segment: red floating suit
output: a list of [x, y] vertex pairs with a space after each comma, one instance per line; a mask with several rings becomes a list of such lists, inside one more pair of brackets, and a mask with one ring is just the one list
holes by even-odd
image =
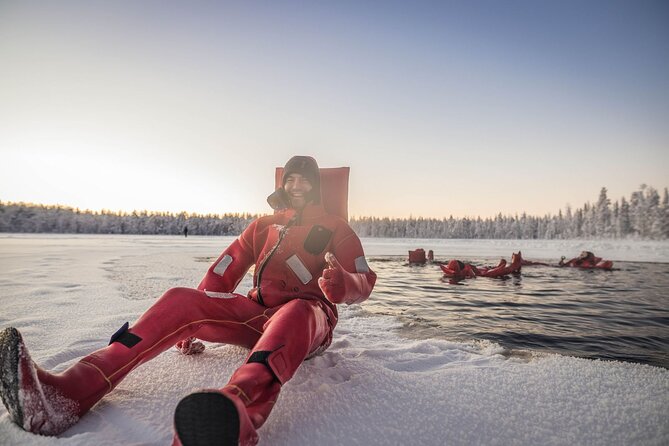
[[[173, 288], [167, 291], [132, 325], [127, 323], [113, 335], [109, 345], [90, 354], [61, 373], [50, 373], [38, 367], [31, 359], [18, 330], [9, 328], [0, 334], [0, 395], [13, 421], [27, 431], [47, 435], [57, 435], [71, 426], [106, 394], [114, 389], [128, 373], [176, 344], [179, 351], [188, 354], [202, 352], [205, 346], [194, 339], [242, 346], [250, 349], [247, 359], [224, 387], [190, 394], [179, 403], [175, 412], [175, 444], [189, 444], [203, 432], [211, 434], [210, 428], [214, 428], [217, 440], [208, 443], [220, 444], [217, 434], [231, 436], [238, 445], [255, 445], [258, 440], [257, 430], [269, 416], [283, 384], [290, 380], [305, 358], [321, 353], [329, 346], [337, 320], [337, 303], [360, 303], [369, 297], [377, 277], [367, 264], [360, 240], [346, 222], [349, 168], [320, 169], [321, 203], [308, 203], [303, 209], [285, 208], [253, 221], [210, 267], [197, 289]], [[234, 292], [240, 282], [253, 265], [253, 287], [246, 296]], [[283, 168], [276, 169], [277, 186], [281, 187]]]
[[506, 260], [502, 259], [496, 267], [479, 267], [457, 260], [450, 260], [447, 265], [439, 265], [446, 277], [459, 280], [481, 276], [494, 278], [501, 277], [514, 273], [519, 273], [522, 265], [522, 256], [520, 251], [517, 253], [513, 253], [511, 263], [507, 264]]
[[424, 250], [425, 249], [419, 248], [418, 249], [409, 251], [409, 263], [414, 264], [425, 264], [426, 262], [426, 254]]
[[564, 266], [580, 268], [587, 269], [601, 269], [610, 270], [613, 266], [613, 262], [609, 260], [604, 260], [600, 257], [595, 256], [592, 252], [588, 251], [583, 251], [579, 256], [568, 261], [564, 263], [564, 256], [558, 266]]

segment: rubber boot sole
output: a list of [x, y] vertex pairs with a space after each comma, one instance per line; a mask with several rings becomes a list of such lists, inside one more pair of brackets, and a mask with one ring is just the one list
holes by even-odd
[[210, 445], [235, 446], [239, 444], [240, 425], [238, 412], [233, 402], [224, 395], [217, 392], [200, 392], [188, 395], [180, 401], [175, 410], [174, 420], [176, 433], [183, 446], [206, 446]]
[[13, 422], [23, 427], [23, 413], [20, 402], [19, 395], [20, 382], [19, 369], [20, 347], [23, 341], [19, 332], [15, 328], [11, 327], [4, 330], [0, 334], [0, 395], [5, 406], [6, 407]]

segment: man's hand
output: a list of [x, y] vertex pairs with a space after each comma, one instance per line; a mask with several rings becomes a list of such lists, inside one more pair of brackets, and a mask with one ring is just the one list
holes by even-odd
[[328, 264], [327, 268], [323, 270], [323, 274], [318, 280], [319, 286], [327, 298], [332, 302], [336, 304], [343, 303], [346, 296], [346, 287], [344, 275], [345, 271], [335, 256], [335, 255], [328, 251], [325, 255], [325, 259]]
[[343, 303], [348, 304], [358, 304], [369, 298], [376, 280], [376, 274], [369, 270], [363, 273], [357, 272], [348, 272], [331, 252], [326, 252], [325, 259], [328, 264], [327, 268], [323, 270], [322, 277], [318, 278], [318, 283], [326, 298], [331, 302], [337, 304]]
[[179, 350], [182, 354], [186, 355], [190, 355], [202, 353], [206, 349], [203, 343], [198, 341], [193, 337], [192, 337], [179, 341], [176, 345], [177, 350]]

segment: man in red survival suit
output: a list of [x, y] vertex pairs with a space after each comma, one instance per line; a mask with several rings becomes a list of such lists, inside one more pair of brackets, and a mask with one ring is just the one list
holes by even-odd
[[[195, 339], [245, 346], [251, 350], [244, 364], [236, 370], [224, 388], [197, 392], [184, 397], [176, 407], [174, 419], [174, 445], [252, 445], [258, 442], [257, 429], [265, 422], [281, 389], [305, 359], [323, 351], [329, 346], [337, 319], [337, 304], [357, 304], [369, 297], [377, 277], [366, 262], [360, 240], [342, 217], [327, 213], [320, 201], [320, 170], [312, 157], [297, 156], [290, 159], [283, 169], [282, 184], [268, 199], [276, 210], [275, 214], [257, 219], [229, 246], [211, 266], [197, 289], [171, 288], [131, 326], [127, 323], [111, 338], [109, 346], [94, 352], [60, 374], [47, 373], [32, 362], [19, 332], [14, 328], [6, 328], [0, 335], [1, 396], [12, 420], [26, 431], [46, 435], [57, 435], [69, 428], [107, 393], [113, 390], [131, 370], [175, 345], [186, 355], [201, 352], [205, 346]], [[233, 292], [251, 265], [255, 265], [253, 287], [246, 297]]]

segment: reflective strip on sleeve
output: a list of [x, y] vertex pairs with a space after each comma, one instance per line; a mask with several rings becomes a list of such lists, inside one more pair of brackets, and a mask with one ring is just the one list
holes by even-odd
[[312, 275], [302, 262], [297, 255], [293, 255], [285, 261], [291, 269], [302, 283], [305, 284], [312, 280], [313, 276]]
[[369, 267], [366, 261], [366, 260], [365, 256], [360, 256], [355, 259], [355, 264], [356, 272], [359, 273], [368, 273], [369, 271]]
[[232, 262], [233, 258], [229, 255], [225, 255], [218, 263], [215, 267], [213, 271], [215, 273], [221, 276], [223, 276], [228, 267]]
[[205, 293], [208, 297], [213, 298], [217, 298], [228, 299], [237, 297], [237, 295], [230, 293], [216, 292], [212, 291], [204, 290]]

